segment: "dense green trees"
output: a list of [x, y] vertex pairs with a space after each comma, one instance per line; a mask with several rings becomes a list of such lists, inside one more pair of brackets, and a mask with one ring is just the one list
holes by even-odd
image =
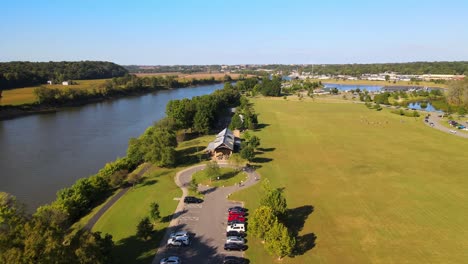
[[94, 233], [87, 231], [80, 231], [69, 234], [70, 221], [67, 212], [58, 207], [50, 206], [41, 207], [32, 217], [27, 217], [22, 207], [13, 196], [5, 193], [0, 193], [0, 263], [109, 263], [111, 259], [110, 251], [113, 246], [112, 237], [108, 235], [102, 237], [100, 233]]
[[249, 227], [250, 232], [255, 236], [263, 240], [268, 232], [269, 232], [273, 225], [277, 220], [277, 218], [274, 213], [271, 207], [265, 206], [260, 206], [260, 207], [256, 209], [253, 215], [250, 220]]
[[260, 207], [256, 209], [250, 220], [249, 231], [255, 236], [263, 240], [265, 248], [270, 254], [275, 255], [280, 259], [285, 256], [291, 255], [295, 246], [296, 240], [282, 221], [284, 221], [286, 215], [287, 205], [286, 201], [280, 189], [272, 189], [267, 179], [265, 180], [262, 187], [264, 192], [261, 198]]
[[202, 134], [206, 134], [209, 133], [227, 112], [229, 108], [239, 105], [241, 96], [239, 91], [236, 87], [228, 83], [224, 88], [216, 91], [209, 95], [195, 97], [191, 99], [173, 100], [169, 102], [166, 108], [167, 119], [174, 120], [177, 129], [191, 129]]
[[449, 84], [449, 88], [446, 97], [447, 95], [447, 101], [451, 104], [455, 105], [456, 106], [461, 106], [468, 109], [468, 78], [466, 78], [462, 81], [456, 81], [452, 82]]
[[60, 83], [67, 80], [88, 79], [98, 79], [118, 77], [123, 76], [129, 72], [121, 66], [110, 62], [96, 61], [90, 61], [68, 62], [62, 61], [64, 62], [10, 62], [0, 63], [0, 89], [7, 89], [20, 87], [33, 86], [46, 83], [50, 80], [56, 83]]
[[269, 77], [264, 77], [261, 82], [261, 83], [257, 85], [256, 90], [265, 96], [280, 96], [281, 94], [281, 76], [274, 76], [270, 79]]

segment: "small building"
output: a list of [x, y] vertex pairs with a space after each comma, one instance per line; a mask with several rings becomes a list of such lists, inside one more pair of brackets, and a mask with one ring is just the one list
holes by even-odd
[[64, 81], [63, 80], [62, 85], [66, 86], [70, 85], [70, 82], [68, 81]]
[[240, 139], [236, 138], [231, 130], [226, 128], [217, 134], [215, 140], [209, 143], [206, 149], [207, 153], [211, 155], [213, 159], [221, 160], [225, 160], [229, 158], [232, 153], [240, 146]]

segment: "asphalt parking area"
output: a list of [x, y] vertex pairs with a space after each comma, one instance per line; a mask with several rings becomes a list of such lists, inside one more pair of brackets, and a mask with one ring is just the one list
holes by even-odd
[[[174, 220], [175, 224], [170, 228], [170, 232], [185, 231], [191, 233], [191, 245], [186, 247], [160, 247], [154, 259], [153, 263], [158, 263], [162, 258], [170, 256], [177, 256], [181, 259], [183, 263], [222, 263], [225, 256], [232, 256], [243, 257], [243, 252], [237, 251], [225, 251], [224, 246], [226, 239], [226, 232], [228, 213], [228, 208], [236, 206], [243, 206], [242, 203], [227, 200], [228, 195], [236, 191], [249, 186], [255, 183], [258, 176], [254, 178], [252, 171], [249, 176], [249, 181], [245, 183], [242, 187], [236, 186], [215, 188], [211, 188], [205, 195], [203, 204], [184, 204], [181, 211]], [[191, 174], [195, 172], [195, 169], [188, 170], [190, 175], [181, 175], [181, 185], [184, 186], [190, 179]], [[167, 235], [162, 243], [167, 243]]]

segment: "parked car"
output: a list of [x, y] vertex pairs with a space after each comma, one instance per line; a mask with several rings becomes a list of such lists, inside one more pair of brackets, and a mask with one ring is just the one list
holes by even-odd
[[167, 242], [167, 246], [176, 246], [174, 247], [188, 246], [190, 245], [190, 241], [189, 237], [185, 237], [181, 236], [182, 237], [173, 237], [169, 238]]
[[223, 259], [223, 264], [243, 264], [248, 262], [243, 258], [234, 256], [233, 256], [225, 256], [224, 261]]
[[182, 262], [179, 257], [175, 256], [171, 256], [166, 258], [161, 259], [160, 264], [181, 264]]
[[246, 233], [242, 232], [234, 231], [230, 231], [226, 233], [226, 237], [232, 236], [245, 237], [246, 237]]
[[243, 244], [235, 243], [227, 243], [224, 245], [224, 249], [228, 251], [235, 250], [240, 251], [244, 251], [246, 248], [247, 247]]
[[240, 206], [234, 206], [236, 207], [232, 207], [228, 209], [228, 212], [235, 210], [233, 211], [240, 211], [245, 212], [248, 210]]
[[189, 237], [189, 236], [188, 232], [184, 231], [180, 231], [178, 232], [174, 232], [170, 234], [171, 239], [172, 238], [183, 237]]
[[184, 199], [184, 203], [190, 204], [191, 203], [202, 203], [203, 201], [204, 200], [196, 197], [190, 196], [186, 196]]
[[241, 232], [245, 232], [245, 226], [244, 224], [236, 223], [237, 224], [228, 225], [226, 229], [227, 232], [234, 231]]
[[228, 218], [228, 222], [234, 221], [245, 222], [246, 220], [246, 218], [242, 216], [234, 215], [229, 215]]
[[226, 238], [226, 243], [236, 243], [245, 244], [245, 239], [241, 237], [235, 236], [231, 236]]
[[245, 216], [246, 214], [245, 212], [237, 211], [231, 211], [227, 214], [232, 215]]

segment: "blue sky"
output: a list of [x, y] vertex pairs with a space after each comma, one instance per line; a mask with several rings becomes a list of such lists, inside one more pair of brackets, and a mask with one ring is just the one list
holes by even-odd
[[159, 0], [148, 1], [68, 0], [47, 1], [37, 0], [2, 1], [0, 12], [0, 61], [24, 60], [35, 61], [80, 60], [104, 60], [124, 64], [154, 65], [159, 64], [247, 64], [280, 63], [284, 64], [313, 63], [354, 63], [459, 60], [468, 60], [468, 1], [400, 1], [301, 1], [297, 0], [279, 1], [251, 1]]

